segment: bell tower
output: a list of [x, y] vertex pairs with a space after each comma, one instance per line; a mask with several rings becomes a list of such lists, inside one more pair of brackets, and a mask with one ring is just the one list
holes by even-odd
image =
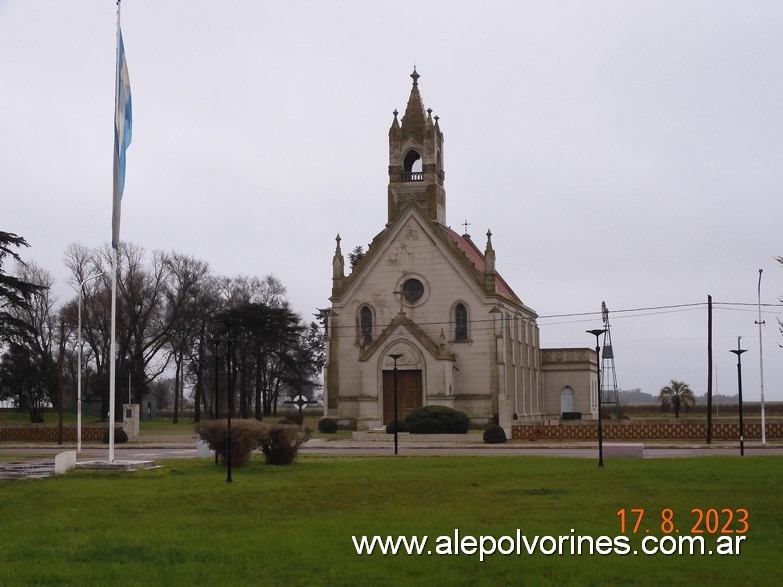
[[437, 115], [433, 117], [431, 108], [425, 111], [418, 86], [419, 75], [415, 68], [412, 74], [413, 84], [405, 112], [401, 121], [398, 121], [398, 113], [395, 108], [393, 121], [389, 133], [389, 174], [388, 197], [388, 223], [394, 222], [405, 206], [412, 202], [421, 208], [429, 218], [441, 224], [445, 224], [445, 197], [443, 161], [443, 135], [439, 127]]

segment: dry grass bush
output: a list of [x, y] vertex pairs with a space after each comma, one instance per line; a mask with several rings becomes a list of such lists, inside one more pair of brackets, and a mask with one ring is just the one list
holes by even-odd
[[266, 464], [275, 465], [284, 465], [292, 463], [296, 459], [299, 450], [310, 437], [310, 429], [293, 425], [277, 424], [266, 426], [261, 438], [260, 447], [265, 457]]
[[[232, 467], [241, 467], [249, 458], [253, 451], [260, 449], [263, 453], [267, 464], [281, 465], [290, 464], [295, 460], [300, 448], [310, 438], [310, 430], [293, 425], [279, 424], [268, 425], [256, 420], [232, 419], [231, 450]], [[207, 442], [210, 449], [217, 452], [220, 462], [225, 463], [228, 445], [228, 435], [227, 420], [212, 420], [197, 424], [196, 431], [202, 440]]]
[[[265, 427], [262, 422], [255, 420], [232, 419], [231, 442], [231, 459], [232, 467], [241, 467], [248, 459], [254, 450], [259, 449]], [[226, 459], [228, 444], [228, 433], [227, 420], [214, 420], [202, 422], [196, 425], [196, 431], [202, 440], [207, 442], [210, 449], [216, 451], [221, 463], [226, 463]]]

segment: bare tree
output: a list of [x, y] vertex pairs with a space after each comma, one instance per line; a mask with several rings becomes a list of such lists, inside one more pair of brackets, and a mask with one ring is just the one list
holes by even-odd
[[174, 423], [178, 422], [187, 367], [196, 352], [196, 380], [197, 396], [194, 401], [199, 402], [200, 368], [203, 358], [205, 319], [207, 315], [214, 311], [216, 298], [214, 288], [210, 287], [211, 281], [209, 266], [206, 262], [178, 253], [172, 253], [164, 257], [170, 278], [165, 292], [166, 306], [166, 319], [170, 326], [167, 344], [175, 364], [174, 391]]
[[[168, 276], [168, 268], [164, 262], [164, 255], [156, 251], [148, 256], [144, 248], [132, 243], [122, 243], [118, 249], [117, 262], [117, 373], [121, 383], [130, 375], [132, 389], [127, 392], [138, 401], [150, 382], [165, 371], [170, 357], [164, 348], [172, 325], [166, 320], [164, 295]], [[108, 244], [94, 249], [88, 249], [77, 243], [66, 249], [65, 262], [71, 272], [72, 283], [81, 283], [91, 274], [101, 275], [85, 293], [83, 311], [83, 337], [86, 345], [92, 348], [92, 358], [95, 362], [95, 389], [102, 399], [102, 414], [108, 411], [111, 317], [111, 251]]]
[[218, 286], [227, 306], [231, 307], [251, 303], [258, 303], [277, 308], [288, 307], [288, 301], [286, 297], [286, 288], [278, 278], [273, 275], [269, 274], [261, 278], [254, 276], [239, 275], [232, 278], [222, 277], [218, 279]]

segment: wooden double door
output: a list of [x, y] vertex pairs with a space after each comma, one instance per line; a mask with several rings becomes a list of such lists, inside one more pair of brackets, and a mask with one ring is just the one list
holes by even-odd
[[[398, 418], [401, 422], [413, 410], [422, 406], [422, 370], [397, 370], [397, 388]], [[384, 425], [394, 421], [394, 370], [383, 370], [383, 421]]]

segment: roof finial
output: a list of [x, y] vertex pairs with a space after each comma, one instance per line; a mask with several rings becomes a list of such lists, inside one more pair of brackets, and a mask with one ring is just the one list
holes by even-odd
[[489, 229], [487, 232], [487, 245], [484, 253], [485, 261], [485, 267], [484, 271], [485, 277], [485, 291], [490, 292], [490, 293], [495, 291], [495, 271], [496, 259], [495, 252], [492, 245], [491, 238], [492, 234]]
[[464, 230], [463, 236], [469, 236], [468, 231], [468, 227], [471, 223], [468, 222], [467, 219], [461, 224], [463, 224]]
[[413, 72], [411, 75], [411, 76], [413, 79], [413, 85], [416, 86], [420, 75], [417, 73], [415, 63], [414, 66]]

